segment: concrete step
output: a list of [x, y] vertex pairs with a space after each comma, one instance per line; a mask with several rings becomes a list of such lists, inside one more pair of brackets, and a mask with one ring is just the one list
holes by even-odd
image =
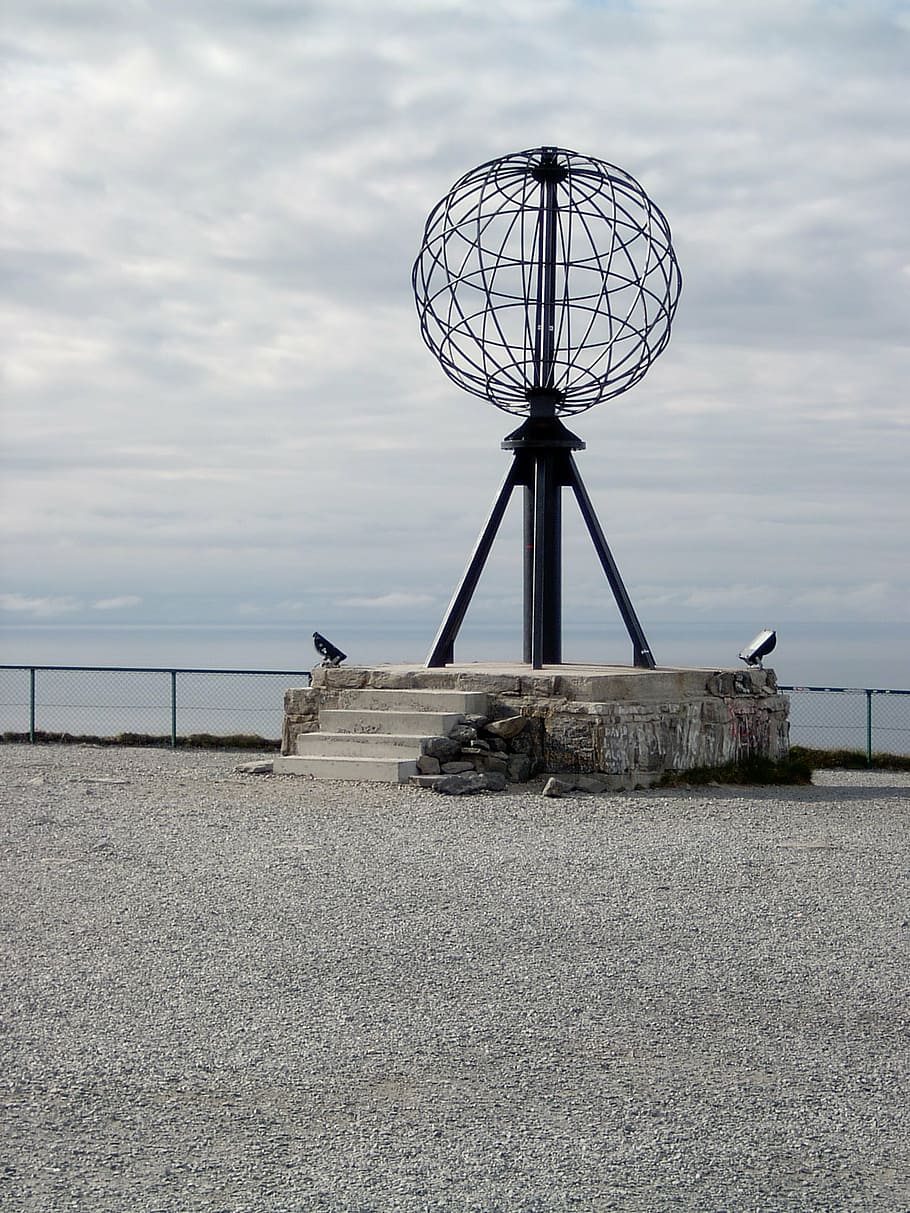
[[333, 757], [338, 756], [396, 758], [416, 758], [420, 755], [423, 740], [433, 733], [414, 735], [375, 733], [342, 733], [318, 731], [297, 736], [296, 755], [311, 757]]
[[344, 709], [413, 712], [432, 712], [487, 715], [489, 708], [489, 696], [484, 692], [465, 692], [454, 690], [389, 690], [366, 688], [342, 690], [339, 694], [339, 705]]
[[339, 696], [340, 708], [320, 710], [319, 731], [298, 736], [295, 755], [278, 758], [273, 769], [276, 773], [299, 774], [328, 779], [359, 779], [398, 783], [405, 782], [417, 772], [417, 762], [425, 738], [447, 734], [468, 714], [487, 715], [489, 704], [488, 694], [481, 692], [418, 690], [381, 690], [369, 688], [360, 690], [344, 689]]
[[367, 756], [361, 757], [279, 756], [273, 762], [273, 774], [306, 775], [321, 779], [352, 780], [391, 783], [406, 783], [412, 775], [417, 774], [416, 760], [385, 758]]
[[385, 734], [427, 737], [445, 735], [464, 719], [461, 713], [443, 713], [435, 711], [359, 709], [322, 709], [319, 714], [320, 731], [354, 735]]

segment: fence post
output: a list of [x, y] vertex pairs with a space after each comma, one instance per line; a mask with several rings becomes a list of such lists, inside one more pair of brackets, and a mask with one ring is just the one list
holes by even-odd
[[873, 747], [872, 734], [872, 703], [873, 689], [865, 689], [866, 703], [866, 760], [868, 768], [872, 766]]
[[36, 671], [34, 667], [29, 667], [29, 740], [31, 744], [35, 744], [36, 724]]
[[171, 721], [171, 747], [176, 749], [177, 743], [177, 670], [169, 670], [170, 678], [170, 699]]

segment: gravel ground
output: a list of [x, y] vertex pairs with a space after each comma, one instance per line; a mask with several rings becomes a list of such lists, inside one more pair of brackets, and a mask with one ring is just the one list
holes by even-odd
[[454, 799], [417, 789], [235, 774], [244, 754], [3, 745], [3, 1002], [0, 1209], [179, 1213], [630, 1210], [744, 1213], [789, 1210], [910, 1211], [910, 1112], [907, 1105], [910, 792], [905, 774], [823, 772], [813, 788], [688, 790], [546, 800], [535, 790]]

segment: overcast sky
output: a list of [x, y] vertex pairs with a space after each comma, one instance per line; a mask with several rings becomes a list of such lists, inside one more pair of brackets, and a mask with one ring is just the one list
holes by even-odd
[[[615, 163], [638, 179], [669, 220], [685, 284], [669, 346], [639, 386], [573, 420], [588, 448], [577, 461], [642, 619], [739, 619], [908, 620], [908, 200], [910, 196], [910, 4], [901, 0], [33, 0], [11, 0], [0, 39], [5, 137], [2, 206], [3, 322], [3, 614], [7, 620], [180, 620], [211, 611], [222, 622], [402, 618], [438, 622], [510, 459], [498, 446], [516, 419], [451, 385], [419, 337], [409, 278], [429, 210], [465, 171], [495, 156], [551, 143]], [[597, 563], [567, 500], [566, 610], [595, 615], [608, 598]], [[520, 604], [518, 520], [512, 518], [494, 552], [475, 607], [494, 616]]]

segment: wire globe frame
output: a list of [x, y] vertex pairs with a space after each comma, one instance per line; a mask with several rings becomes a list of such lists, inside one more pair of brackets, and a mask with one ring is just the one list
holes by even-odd
[[560, 148], [542, 147], [494, 159], [467, 172], [431, 212], [411, 277], [423, 338], [453, 382], [511, 414], [576, 414], [623, 393], [640, 380], [667, 344], [682, 284], [667, 220], [632, 176], [612, 164]]

